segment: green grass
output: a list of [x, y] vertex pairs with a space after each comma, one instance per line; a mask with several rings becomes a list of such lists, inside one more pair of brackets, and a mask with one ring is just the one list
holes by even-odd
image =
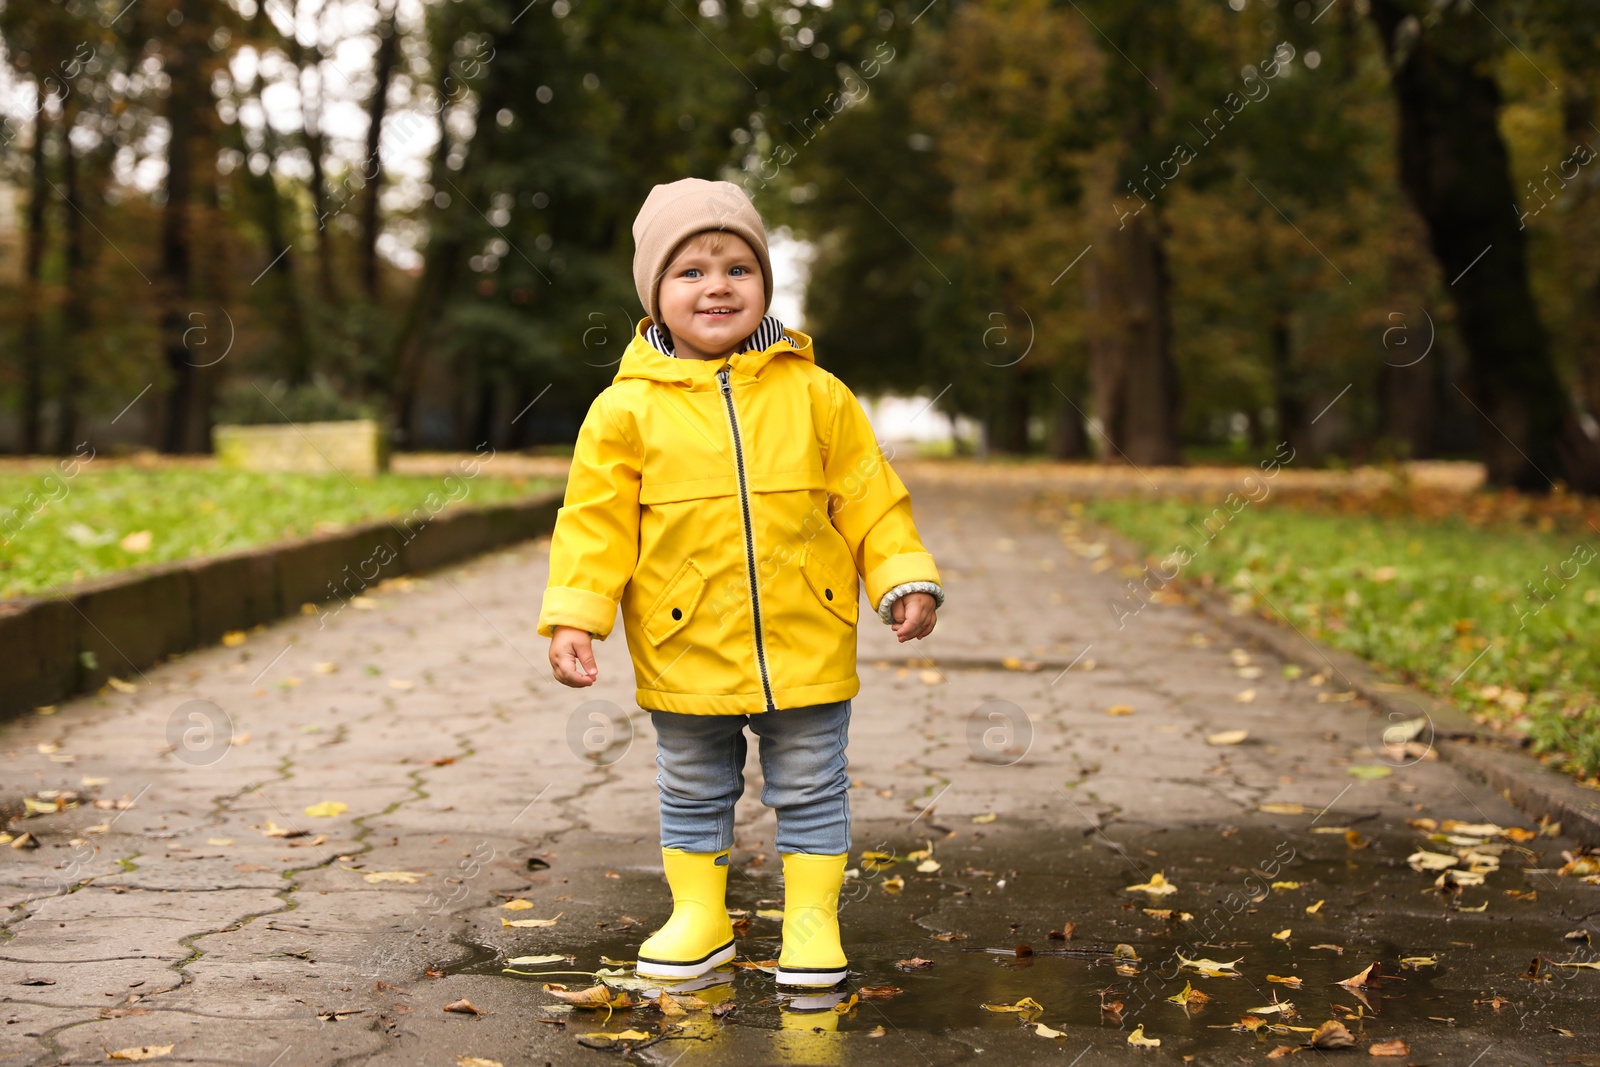
[[[1210, 537], [1199, 525], [1212, 506], [1169, 501], [1104, 500], [1084, 503], [1084, 517], [1102, 522], [1165, 561], [1180, 543], [1193, 554], [1180, 580], [1210, 582], [1246, 605], [1289, 620], [1306, 634], [1390, 668], [1409, 681], [1471, 710], [1480, 721], [1527, 734], [1538, 751], [1585, 779], [1600, 775], [1600, 555], [1600, 534], [1561, 535], [1505, 524], [1485, 528], [1460, 521], [1377, 516], [1281, 502], [1245, 507]], [[1545, 601], [1530, 598], [1529, 582]]]
[[[443, 516], [464, 505], [510, 501], [554, 489], [560, 484], [546, 479], [456, 475], [424, 476], [383, 475], [349, 480], [339, 475], [266, 474], [209, 469], [110, 467], [85, 465], [71, 478], [47, 467], [37, 472], [0, 471], [0, 599], [27, 594], [50, 595], [56, 587], [145, 564], [210, 556], [377, 519], [412, 514]], [[149, 548], [138, 550], [141, 537], [127, 538], [149, 531]]]

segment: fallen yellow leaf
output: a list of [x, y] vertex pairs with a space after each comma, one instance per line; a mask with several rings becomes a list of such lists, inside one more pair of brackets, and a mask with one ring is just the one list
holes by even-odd
[[995, 1004], [985, 1003], [981, 1006], [986, 1010], [999, 1013], [1008, 1013], [1031, 1014], [1045, 1011], [1042, 1004], [1030, 997], [1025, 997], [1013, 1004]]
[[153, 533], [148, 530], [144, 530], [131, 533], [124, 537], [118, 544], [122, 549], [131, 553], [142, 553], [148, 551], [153, 545]]
[[1123, 704], [1116, 704], [1106, 708], [1106, 714], [1113, 716], [1124, 716], [1133, 714], [1135, 709], [1131, 705]]
[[568, 990], [565, 985], [557, 983], [545, 983], [542, 989], [576, 1008], [589, 1009], [613, 1009], [633, 1007], [637, 1003], [631, 995], [625, 991], [615, 991], [602, 984], [575, 991]]
[[640, 1041], [648, 1039], [652, 1035], [633, 1029], [629, 1029], [618, 1033], [596, 1032], [579, 1036], [582, 1041], [600, 1042], [607, 1045], [624, 1041]]
[[349, 810], [349, 806], [343, 802], [333, 801], [323, 801], [306, 808], [304, 814], [309, 817], [335, 817]]
[[509, 910], [513, 911], [528, 910], [534, 907], [532, 902], [525, 899], [518, 898], [507, 902], [499, 906], [504, 910]]
[[1128, 1035], [1127, 1044], [1138, 1047], [1160, 1047], [1161, 1041], [1157, 1038], [1147, 1038], [1144, 1033], [1144, 1027], [1142, 1023]]
[[106, 1053], [109, 1059], [132, 1061], [140, 1061], [163, 1057], [171, 1053], [174, 1046], [169, 1044], [164, 1046], [140, 1046], [124, 1048]]
[[420, 877], [426, 877], [426, 873], [403, 871], [379, 871], [375, 872], [361, 872], [364, 881], [370, 884], [390, 883], [415, 884]]
[[1243, 957], [1232, 961], [1215, 961], [1207, 958], [1189, 959], [1177, 953], [1181, 965], [1195, 969], [1205, 977], [1217, 977], [1221, 976], [1234, 977], [1240, 976], [1235, 969], [1237, 963], [1242, 961]]
[[659, 995], [657, 1003], [662, 1014], [669, 1017], [686, 1015], [689, 1011], [702, 1010], [709, 1007], [709, 1003], [702, 999], [689, 994], [685, 994], [675, 997], [663, 989]]
[[1143, 892], [1153, 897], [1158, 897], [1177, 892], [1177, 887], [1165, 879], [1163, 872], [1156, 872], [1147, 883], [1125, 886], [1126, 891]]

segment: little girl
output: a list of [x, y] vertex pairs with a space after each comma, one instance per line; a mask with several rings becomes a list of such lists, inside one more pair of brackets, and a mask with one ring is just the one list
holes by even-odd
[[592, 404], [579, 432], [564, 501], [556, 522], [538, 632], [549, 637], [554, 676], [571, 687], [592, 686], [597, 676], [590, 639], [608, 636], [620, 605], [635, 672], [637, 703], [650, 711], [657, 736], [663, 861], [674, 904], [672, 915], [639, 949], [637, 974], [662, 978], [694, 978], [734, 956], [733, 934], [725, 898], [735, 805], [743, 791], [747, 725], [760, 739], [764, 803], [775, 809], [786, 904], [777, 981], [785, 986], [828, 987], [847, 975], [836, 912], [851, 838], [845, 747], [856, 674], [857, 579], [864, 580], [869, 604], [902, 642], [931, 634], [943, 596], [937, 569], [915, 530], [908, 491], [884, 459], [862, 407], [848, 388], [813, 361], [811, 338], [766, 314], [773, 288], [766, 233], [754, 206], [738, 185], [690, 178], [653, 188], [635, 222], [634, 280], [648, 318], [640, 321], [612, 383]]

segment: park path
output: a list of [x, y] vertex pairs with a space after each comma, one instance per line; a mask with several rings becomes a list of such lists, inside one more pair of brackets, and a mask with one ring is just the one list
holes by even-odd
[[[905, 464], [923, 537], [938, 559], [949, 597], [934, 636], [907, 648], [865, 612], [850, 751], [856, 847], [933, 854], [862, 875], [849, 889], [843, 924], [862, 987], [899, 986], [901, 995], [811, 1016], [775, 1002], [758, 971], [705, 995], [740, 1007], [717, 1021], [697, 1012], [669, 1039], [632, 1055], [655, 1064], [1068, 1061], [1121, 1063], [1142, 1055], [1230, 1064], [1307, 1040], [1304, 1032], [1236, 1033], [1226, 1025], [1279, 997], [1301, 1000], [1296, 1026], [1343, 1018], [1361, 1043], [1407, 1040], [1415, 1062], [1523, 1064], [1594, 1049], [1600, 973], [1545, 967], [1537, 982], [1520, 978], [1530, 959], [1593, 951], [1561, 935], [1593, 929], [1600, 890], [1557, 875], [1562, 839], [1482, 840], [1501, 863], [1481, 884], [1445, 896], [1404, 861], [1424, 841], [1408, 818], [1528, 826], [1519, 812], [1445, 762], [1378, 748], [1380, 725], [1332, 672], [1292, 674], [1180, 602], [1155, 603], [1117, 624], [1107, 602], [1122, 597], [1122, 567], [1050, 490], [1049, 474], [992, 477], [980, 468]], [[424, 576], [390, 580], [338, 612], [290, 618], [0, 729], [5, 786], [38, 797], [75, 790], [77, 805], [24, 822], [42, 847], [4, 850], [0, 884], [9, 911], [0, 948], [0, 1064], [105, 1062], [109, 1050], [173, 1045], [166, 1061], [247, 1064], [581, 1062], [578, 1034], [658, 1029], [655, 1010], [561, 1017], [536, 984], [501, 976], [504, 957], [549, 953], [575, 957], [541, 969], [592, 970], [635, 945], [667, 912], [657, 847], [650, 719], [632, 705], [632, 675], [621, 634], [597, 646], [600, 683], [579, 693], [551, 681], [535, 626], [549, 542], [538, 540]], [[753, 750], [731, 894], [754, 922], [742, 948], [754, 959], [775, 955], [777, 924], [754, 913], [782, 903]], [[1243, 979], [1175, 977], [1174, 949], [1242, 963]], [[979, 1005], [1037, 999], [1056, 1038]], [[1329, 985], [1381, 957], [1391, 983], [1353, 992]], [[1209, 1014], [1166, 1001], [1190, 978], [1213, 996]], [[1167, 897], [1127, 892], [1159, 871], [1179, 889]], [[1133, 945], [1139, 965], [1107, 958], [1116, 943]], [[1433, 957], [1436, 964], [1400, 973], [1394, 960]], [[1163, 1048], [1129, 1048], [1135, 1025]], [[506, 927], [525, 918], [557, 918], [549, 928]], [[934, 961], [927, 971], [895, 967], [912, 956]], [[484, 1015], [442, 1010], [463, 997]], [[1266, 973], [1303, 976], [1302, 993]]]

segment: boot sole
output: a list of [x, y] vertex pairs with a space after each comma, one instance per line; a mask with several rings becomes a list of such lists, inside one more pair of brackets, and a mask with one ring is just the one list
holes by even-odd
[[734, 941], [730, 941], [698, 960], [688, 961], [670, 961], [654, 960], [641, 957], [636, 962], [635, 972], [637, 976], [659, 978], [694, 978], [733, 958], [735, 951]]
[[848, 964], [836, 969], [787, 969], [780, 967], [776, 974], [776, 980], [779, 985], [786, 985], [815, 988], [831, 988], [844, 980], [847, 976]]

